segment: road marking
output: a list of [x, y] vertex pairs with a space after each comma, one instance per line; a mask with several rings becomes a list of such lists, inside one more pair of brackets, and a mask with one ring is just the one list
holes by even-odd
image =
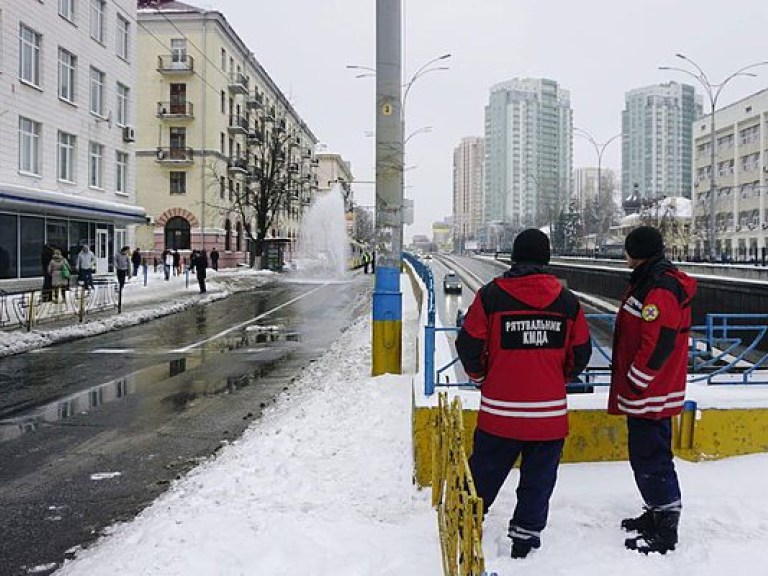
[[252, 324], [273, 313], [300, 300], [329, 285], [329, 283], [325, 283], [307, 292], [273, 308], [249, 320], [231, 327], [212, 336], [178, 349], [172, 351], [176, 353], [186, 353], [204, 344], [208, 343], [236, 330], [238, 330], [247, 325]]

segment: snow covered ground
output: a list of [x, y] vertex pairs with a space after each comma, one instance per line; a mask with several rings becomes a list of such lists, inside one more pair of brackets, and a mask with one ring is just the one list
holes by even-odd
[[[321, 359], [311, 365], [270, 410], [237, 440], [181, 480], [133, 521], [112, 527], [96, 544], [78, 554], [56, 573], [60, 576], [173, 576], [308, 575], [317, 576], [442, 575], [435, 513], [431, 510], [429, 490], [417, 491], [411, 483], [410, 407], [414, 359], [405, 358], [405, 375], [370, 377], [370, 320], [365, 318], [350, 328]], [[640, 503], [627, 462], [562, 465], [541, 549], [522, 561], [510, 559], [506, 527], [512, 509], [517, 473], [513, 472], [483, 525], [487, 569], [500, 575], [641, 576], [655, 575], [738, 576], [758, 573], [768, 560], [768, 499], [765, 486], [768, 479], [768, 455], [762, 454], [714, 462], [694, 463], [676, 461], [685, 497], [679, 550], [665, 556], [643, 556], [623, 549], [624, 534], [617, 528], [620, 518], [640, 512]], [[414, 350], [417, 327], [415, 307], [408, 282], [404, 282], [404, 350]], [[159, 311], [166, 296], [157, 294]]]

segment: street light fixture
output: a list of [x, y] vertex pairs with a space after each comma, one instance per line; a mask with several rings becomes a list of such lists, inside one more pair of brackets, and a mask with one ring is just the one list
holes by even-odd
[[756, 75], [746, 71], [755, 67], [768, 64], [768, 61], [759, 62], [745, 66], [728, 76], [720, 83], [711, 82], [701, 67], [691, 59], [683, 54], [675, 53], [676, 57], [685, 61], [696, 69], [696, 73], [684, 68], [669, 66], [659, 66], [658, 70], [674, 71], [683, 73], [694, 79], [702, 86], [708, 97], [710, 105], [710, 178], [708, 231], [709, 257], [711, 262], [716, 261], [715, 244], [715, 224], [716, 202], [715, 196], [716, 178], [715, 173], [716, 163], [715, 158], [716, 132], [715, 117], [717, 101], [724, 87], [733, 79], [740, 76], [755, 77]]
[[575, 134], [584, 138], [592, 145], [597, 155], [598, 162], [597, 169], [597, 199], [601, 217], [598, 233], [598, 237], [600, 241], [596, 243], [599, 248], [602, 241], [603, 227], [603, 216], [602, 177], [601, 171], [602, 169], [602, 158], [607, 147], [618, 138], [622, 136], [622, 133], [618, 133], [602, 143], [599, 142], [587, 131], [578, 127], [574, 127]]

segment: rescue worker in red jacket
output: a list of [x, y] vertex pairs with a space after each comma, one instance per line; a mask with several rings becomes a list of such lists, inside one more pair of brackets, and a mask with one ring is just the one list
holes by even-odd
[[541, 545], [540, 533], [546, 526], [550, 498], [554, 488], [564, 440], [568, 432], [566, 384], [575, 379], [588, 363], [592, 350], [587, 322], [577, 298], [554, 277], [543, 270], [550, 260], [550, 247], [548, 237], [538, 229], [527, 229], [516, 236], [513, 246], [512, 268], [480, 289], [468, 311], [456, 341], [458, 354], [468, 376], [480, 387], [481, 399], [473, 451], [469, 463], [478, 494], [483, 500], [485, 513], [493, 503], [501, 487], [518, 458], [522, 455], [516, 505], [507, 534], [512, 540], [512, 558], [522, 558]]
[[627, 421], [629, 458], [637, 486], [645, 504], [645, 510], [639, 517], [621, 520], [621, 528], [639, 535], [625, 540], [626, 548], [644, 553], [655, 552], [663, 554], [675, 549], [678, 539], [678, 525], [682, 505], [680, 488], [674, 465], [671, 446], [672, 430], [671, 418], [682, 411], [685, 393], [688, 361], [688, 342], [691, 323], [691, 301], [696, 291], [696, 281], [680, 271], [665, 257], [662, 235], [655, 227], [642, 226], [631, 231], [625, 239], [625, 248], [628, 265], [632, 270], [629, 287], [622, 301], [616, 320], [612, 356], [612, 374], [608, 408], [610, 414], [626, 415]]

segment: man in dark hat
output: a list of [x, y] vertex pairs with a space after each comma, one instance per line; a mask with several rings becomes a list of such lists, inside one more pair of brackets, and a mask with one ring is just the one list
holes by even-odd
[[631, 231], [625, 239], [625, 248], [628, 265], [632, 270], [629, 284], [616, 318], [612, 359], [612, 374], [608, 408], [610, 414], [624, 415], [627, 419], [629, 459], [645, 509], [639, 517], [621, 520], [621, 528], [629, 532], [636, 532], [637, 536], [625, 540], [625, 547], [643, 553], [664, 553], [675, 549], [678, 539], [678, 525], [682, 505], [680, 488], [674, 465], [671, 445], [672, 427], [671, 418], [682, 411], [685, 393], [688, 359], [688, 341], [691, 322], [691, 301], [696, 291], [696, 281], [677, 269], [664, 255], [664, 243], [660, 231], [650, 226], [641, 226]]
[[480, 387], [481, 399], [473, 451], [469, 462], [477, 493], [483, 500], [485, 513], [492, 504], [518, 457], [522, 456], [516, 506], [509, 524], [508, 536], [512, 539], [512, 558], [522, 558], [541, 545], [540, 534], [546, 525], [551, 494], [554, 488], [564, 440], [568, 432], [566, 386], [586, 367], [591, 355], [590, 335], [584, 313], [576, 297], [544, 269], [551, 257], [548, 236], [536, 229], [527, 229], [517, 235], [513, 244], [512, 265], [509, 270], [480, 289], [466, 315], [456, 342], [458, 354], [468, 376]]

